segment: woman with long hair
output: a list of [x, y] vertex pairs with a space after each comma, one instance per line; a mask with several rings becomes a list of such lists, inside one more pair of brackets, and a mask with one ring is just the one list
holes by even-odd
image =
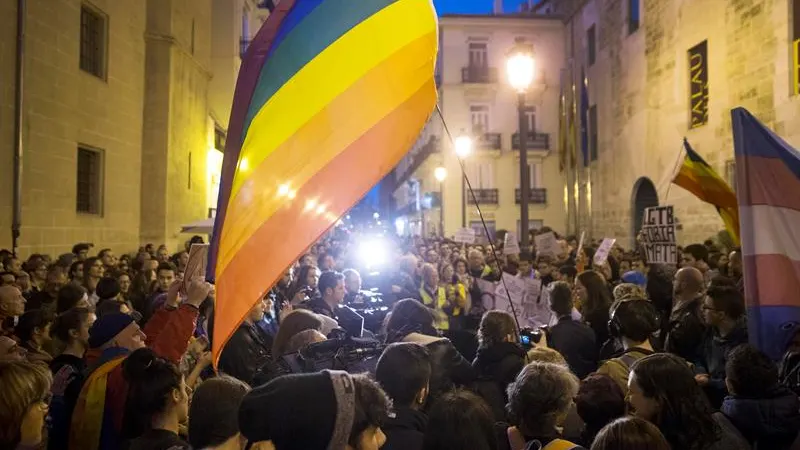
[[190, 449], [189, 445], [178, 436], [180, 424], [185, 423], [188, 417], [189, 390], [177, 366], [171, 362], [159, 357], [151, 349], [143, 348], [135, 351], [128, 356], [123, 363], [123, 373], [129, 384], [128, 398], [125, 409], [125, 437], [130, 440], [129, 450], [169, 450]]
[[395, 304], [386, 324], [386, 343], [403, 342], [412, 342], [425, 346], [431, 354], [432, 372], [430, 386], [429, 404], [441, 395], [457, 386], [462, 386], [472, 382], [476, 376], [470, 364], [458, 351], [449, 339], [440, 336], [434, 325], [434, 317], [431, 311], [416, 299], [402, 299]]
[[51, 397], [50, 390], [52, 379], [50, 372], [47, 367], [41, 364], [24, 361], [15, 361], [11, 362], [0, 362], [0, 450], [11, 450], [25, 448], [35, 449], [41, 446], [44, 439], [43, 431]]
[[635, 415], [652, 423], [659, 428], [673, 449], [692, 450], [731, 450], [746, 449], [750, 447], [727, 430], [733, 426], [719, 413], [714, 413], [708, 401], [685, 360], [672, 354], [658, 353], [641, 358], [632, 365], [629, 380], [629, 404]]
[[519, 332], [513, 316], [505, 311], [487, 311], [483, 316], [478, 329], [478, 338], [479, 344], [476, 356], [472, 363], [478, 378], [478, 392], [487, 402], [491, 408], [497, 421], [504, 421], [506, 417], [505, 406], [507, 402], [506, 388], [516, 377], [525, 365], [526, 351], [520, 344]]
[[290, 291], [291, 304], [295, 306], [307, 298], [313, 298], [318, 295], [317, 284], [321, 273], [317, 267], [312, 265], [313, 266], [302, 266], [299, 270]]
[[292, 337], [305, 330], [313, 330], [320, 331], [323, 323], [319, 316], [308, 310], [299, 309], [291, 312], [283, 319], [273, 342], [272, 353], [272, 358], [278, 358], [286, 354], [288, 344]]
[[574, 289], [575, 294], [577, 298], [576, 302], [582, 315], [583, 320], [592, 328], [595, 333], [596, 341], [599, 350], [609, 337], [608, 323], [609, 319], [609, 312], [612, 302], [612, 296], [602, 275], [597, 272], [592, 270], [588, 270], [580, 273], [576, 278]]
[[88, 292], [90, 297], [93, 296], [98, 282], [102, 279], [104, 275], [105, 267], [101, 259], [97, 257], [91, 257], [84, 260], [83, 271], [83, 286]]
[[434, 403], [429, 414], [428, 424], [424, 439], [423, 450], [444, 450], [459, 449], [482, 450], [496, 450], [500, 448], [494, 426], [495, 421], [490, 408], [481, 398], [468, 391], [456, 391], [442, 395], [440, 399]]

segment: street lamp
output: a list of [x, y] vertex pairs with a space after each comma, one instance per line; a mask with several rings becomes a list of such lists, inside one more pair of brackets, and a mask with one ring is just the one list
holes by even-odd
[[520, 165], [520, 223], [521, 245], [523, 249], [529, 248], [529, 203], [530, 185], [527, 155], [528, 122], [525, 113], [525, 96], [535, 76], [535, 62], [533, 54], [533, 47], [519, 38], [515, 45], [509, 52], [506, 65], [509, 84], [517, 91], [518, 97], [519, 139]]
[[443, 182], [447, 176], [447, 172], [446, 168], [442, 167], [437, 167], [434, 171], [434, 175], [435, 179], [439, 182], [440, 206], [440, 221], [439, 226], [441, 238], [445, 236], [444, 231], [444, 220], [443, 197]]
[[[473, 142], [471, 137], [465, 134], [462, 134], [455, 139], [455, 151], [457, 156], [461, 162], [463, 168], [463, 160], [471, 154]], [[461, 180], [462, 188], [461, 192], [462, 206], [462, 228], [466, 228], [466, 190], [465, 175], [462, 173]]]

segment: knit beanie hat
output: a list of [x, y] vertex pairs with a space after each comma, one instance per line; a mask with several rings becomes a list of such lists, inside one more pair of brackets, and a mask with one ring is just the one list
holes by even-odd
[[253, 390], [244, 397], [239, 412], [239, 424], [241, 433], [251, 442], [272, 441], [276, 448], [282, 450], [345, 450], [353, 424], [355, 412], [355, 386], [352, 378], [347, 372], [326, 370], [321, 372], [309, 374], [296, 374], [279, 377]]
[[628, 271], [622, 276], [622, 280], [626, 283], [629, 283], [644, 287], [647, 283], [647, 279], [645, 275], [640, 272], [636, 271]]
[[129, 325], [134, 322], [134, 318], [129, 315], [122, 313], [115, 313], [102, 316], [97, 319], [89, 330], [89, 344], [90, 348], [97, 348], [102, 346], [111, 340]]
[[95, 288], [95, 292], [100, 300], [116, 298], [120, 294], [121, 290], [119, 282], [114, 278], [106, 277], [99, 280]]

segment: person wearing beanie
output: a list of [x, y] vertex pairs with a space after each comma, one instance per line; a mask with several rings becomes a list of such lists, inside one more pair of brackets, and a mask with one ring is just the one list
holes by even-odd
[[268, 443], [277, 450], [378, 450], [387, 440], [380, 427], [391, 409], [391, 402], [378, 384], [364, 375], [351, 375], [345, 372], [325, 370], [317, 373], [288, 375], [277, 378], [253, 390], [246, 395], [239, 410], [239, 425], [242, 435], [254, 443]]
[[638, 271], [633, 270], [627, 272], [623, 274], [622, 279], [623, 282], [633, 284], [643, 288], [647, 285], [647, 277], [642, 273]]
[[189, 425], [188, 429], [189, 441], [193, 449], [220, 450], [241, 450], [247, 442], [239, 431], [239, 410], [243, 399], [251, 389], [246, 383], [229, 376], [223, 375], [204, 381], [194, 392], [189, 411]]
[[[189, 286], [187, 300], [177, 309], [160, 309], [147, 324], [143, 333], [133, 318], [127, 314], [113, 313], [98, 318], [89, 330], [89, 349], [86, 354], [88, 374], [75, 403], [68, 449], [95, 449], [100, 450], [122, 448], [123, 438], [131, 438], [136, 436], [123, 436], [127, 398], [128, 384], [124, 376], [122, 364], [132, 351], [148, 346], [156, 355], [178, 365], [194, 331], [199, 306], [206, 298], [212, 287], [207, 283], [194, 280]], [[170, 290], [177, 295], [177, 289]]]

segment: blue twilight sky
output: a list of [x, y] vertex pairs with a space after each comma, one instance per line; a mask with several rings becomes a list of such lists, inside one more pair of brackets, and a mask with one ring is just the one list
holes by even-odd
[[[471, 14], [491, 13], [494, 0], [433, 0], [439, 14], [456, 13]], [[522, 0], [504, 0], [504, 8], [505, 12], [515, 12]]]

